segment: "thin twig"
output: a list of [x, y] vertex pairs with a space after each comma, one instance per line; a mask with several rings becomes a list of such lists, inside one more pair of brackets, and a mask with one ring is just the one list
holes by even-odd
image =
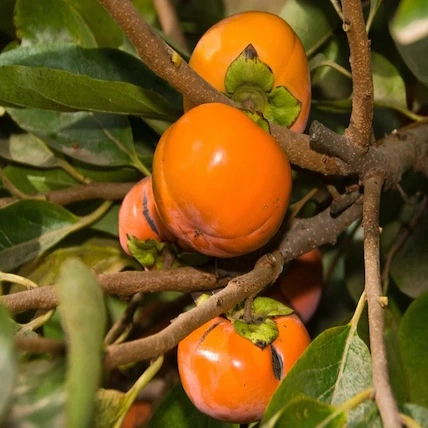
[[19, 350], [39, 354], [44, 354], [44, 353], [56, 355], [57, 354], [64, 354], [66, 350], [66, 345], [64, 341], [51, 339], [38, 336], [19, 336], [14, 338], [15, 345]]
[[345, 133], [346, 137], [350, 140], [355, 148], [361, 150], [363, 154], [368, 150], [372, 129], [374, 98], [370, 46], [366, 30], [361, 0], [342, 0], [343, 20], [343, 27], [346, 33], [350, 50], [350, 62], [353, 81], [353, 91], [351, 116], [349, 125]]
[[177, 16], [175, 8], [173, 4], [170, 0], [153, 0], [153, 4], [156, 10], [159, 22], [163, 32], [168, 37], [180, 47], [186, 51], [188, 51], [188, 48], [186, 40], [181, 29], [180, 23]]
[[401, 427], [400, 419], [396, 401], [393, 395], [389, 380], [388, 367], [384, 334], [384, 309], [381, 303], [382, 292], [380, 272], [379, 249], [380, 238], [379, 223], [379, 217], [380, 197], [384, 181], [381, 173], [374, 173], [366, 178], [364, 184], [363, 224], [364, 236], [365, 293], [367, 297], [369, 324], [370, 345], [372, 358], [373, 383], [375, 390], [375, 397], [384, 426], [390, 428], [397, 428]]

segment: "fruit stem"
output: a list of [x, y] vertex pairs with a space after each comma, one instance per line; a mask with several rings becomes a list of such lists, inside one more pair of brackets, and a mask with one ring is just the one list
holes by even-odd
[[253, 311], [252, 307], [254, 298], [253, 296], [248, 296], [250, 297], [247, 297], [244, 303], [243, 321], [247, 323], [252, 323], [253, 321]]
[[248, 110], [254, 112], [263, 112], [267, 101], [268, 103], [266, 93], [259, 88], [255, 86], [246, 84], [241, 84], [235, 91], [232, 96], [232, 100], [238, 104], [242, 109]]

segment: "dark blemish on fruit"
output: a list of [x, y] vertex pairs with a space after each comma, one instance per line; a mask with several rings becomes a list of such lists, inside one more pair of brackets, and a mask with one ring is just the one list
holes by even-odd
[[143, 193], [143, 214], [146, 220], [149, 225], [151, 230], [158, 235], [159, 235], [157, 228], [154, 221], [151, 217], [149, 212], [148, 205], [147, 195], [145, 191]]
[[272, 365], [273, 373], [276, 379], [279, 381], [282, 380], [284, 367], [282, 358], [273, 345], [270, 345], [272, 361]]

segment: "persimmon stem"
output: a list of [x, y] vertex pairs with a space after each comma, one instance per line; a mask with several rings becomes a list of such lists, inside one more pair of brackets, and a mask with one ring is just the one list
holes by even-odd
[[254, 299], [254, 297], [252, 296], [250, 296], [245, 299], [244, 306], [243, 317], [243, 321], [247, 323], [251, 323], [253, 320], [253, 311], [252, 307]]

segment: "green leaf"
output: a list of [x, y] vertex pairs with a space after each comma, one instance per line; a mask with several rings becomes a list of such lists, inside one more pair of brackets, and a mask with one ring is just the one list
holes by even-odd
[[95, 393], [100, 383], [103, 351], [103, 340], [106, 321], [106, 312], [101, 289], [93, 273], [79, 259], [71, 258], [64, 262], [61, 268], [57, 285], [57, 290], [64, 328], [68, 337], [68, 355], [66, 381], [67, 404], [66, 409], [66, 426], [71, 428], [78, 427], [91, 427], [95, 405]]
[[181, 384], [177, 384], [171, 389], [157, 408], [147, 427], [150, 428], [168, 428], [172, 427], [189, 428], [239, 428], [239, 424], [234, 424], [218, 421], [198, 411], [191, 402], [182, 388]]
[[19, 266], [29, 260], [42, 253], [54, 245], [74, 230], [80, 219], [64, 208], [46, 201], [36, 200], [21, 200], [6, 206], [0, 209], [0, 223], [2, 226], [0, 237], [0, 270], [9, 271]]
[[60, 43], [74, 43], [86, 47], [96, 47], [96, 40], [85, 22], [78, 13], [63, 0], [38, 0], [35, 2], [32, 0], [16, 0], [14, 20], [18, 37], [22, 39], [22, 46], [26, 46], [39, 44]]
[[311, 0], [287, 0], [279, 15], [286, 21], [287, 21], [300, 38], [307, 54], [310, 55], [325, 42], [326, 42], [340, 22], [338, 17], [334, 10], [328, 2], [315, 2]]
[[[352, 329], [350, 325], [327, 329], [317, 337], [288, 373], [273, 396], [266, 411], [263, 421], [268, 421], [272, 416], [295, 398], [303, 395], [333, 405], [339, 405], [352, 398], [358, 393], [368, 389], [372, 384], [369, 350], [365, 344]], [[364, 419], [374, 405], [370, 403], [363, 403], [348, 414], [350, 424]]]
[[406, 404], [401, 404], [399, 405], [400, 411], [401, 411], [411, 417], [419, 423], [421, 427], [425, 427], [428, 426], [428, 408], [426, 407], [419, 406], [415, 404], [411, 403], [404, 403]]
[[128, 409], [126, 401], [126, 395], [120, 391], [109, 389], [101, 389], [97, 391], [94, 424], [94, 428], [115, 427], [117, 423], [123, 419], [124, 414]]
[[401, 55], [407, 65], [416, 77], [426, 85], [428, 85], [428, 75], [426, 71], [428, 68], [428, 58], [426, 54], [428, 47], [428, 3], [424, 0], [401, 0], [398, 8], [390, 24], [390, 32]]
[[8, 411], [9, 404], [13, 401], [11, 395], [15, 380], [17, 368], [16, 365], [16, 358], [13, 337], [13, 328], [6, 310], [0, 304], [0, 377], [1, 381], [0, 392], [0, 423], [3, 421]]
[[384, 57], [376, 52], [372, 52], [372, 65], [373, 73], [374, 95], [375, 104], [378, 106], [400, 109], [405, 109], [407, 108], [405, 84], [396, 67]]
[[78, 184], [78, 182], [62, 169], [57, 168], [46, 170], [20, 166], [16, 165], [9, 165], [4, 170], [4, 172], [9, 179], [18, 189], [26, 194], [31, 194], [41, 192], [46, 192], [57, 189], [60, 189]]
[[0, 30], [6, 34], [11, 38], [15, 38], [15, 28], [13, 22], [13, 11], [14, 13], [15, 0], [2, 0], [0, 3]]
[[428, 290], [428, 265], [426, 262], [428, 259], [428, 248], [426, 244], [426, 237], [428, 233], [428, 218], [424, 216], [404, 244], [401, 247], [393, 259], [391, 266], [390, 272], [394, 280], [401, 291], [411, 297], [417, 297]]
[[7, 139], [0, 139], [0, 157], [11, 161], [43, 168], [51, 168], [57, 166], [60, 164], [59, 160], [51, 150], [46, 145], [42, 140], [31, 134], [13, 134]]
[[409, 306], [402, 319], [399, 327], [398, 336], [403, 364], [404, 371], [406, 376], [409, 393], [409, 402], [423, 406], [428, 407], [428, 366], [425, 361], [428, 361], [428, 344], [427, 340], [428, 334], [428, 292], [425, 292]]
[[124, 36], [122, 31], [112, 18], [100, 4], [97, 0], [64, 0], [77, 11], [85, 21], [91, 30], [99, 46], [112, 47], [118, 47], [124, 42]]
[[85, 110], [123, 114], [133, 114], [155, 119], [174, 120], [179, 116], [181, 109], [178, 95], [161, 79], [156, 76], [140, 61], [136, 57], [114, 49], [101, 48], [97, 49], [87, 49], [74, 45], [53, 45], [20, 48], [5, 52], [0, 55], [0, 79], [3, 83], [0, 87], [0, 102], [6, 106], [31, 107], [62, 111]]
[[64, 421], [65, 396], [64, 383], [65, 364], [63, 359], [58, 358], [54, 360], [37, 360], [22, 364], [19, 368], [19, 374], [14, 388], [13, 399], [13, 405], [4, 426], [13, 427], [22, 427], [37, 428], [42, 426], [49, 427], [60, 427], [65, 426]]
[[12, 109], [6, 109], [16, 123], [22, 128], [40, 138], [53, 149], [73, 158], [89, 164], [101, 166], [118, 166], [131, 165], [136, 157], [131, 128], [127, 117], [109, 114], [81, 112], [71, 113], [65, 113], [35, 109]]
[[298, 397], [290, 402], [282, 411], [272, 417], [268, 422], [263, 424], [260, 428], [280, 427], [307, 428], [312, 428], [317, 426], [321, 426], [327, 428], [345, 427], [347, 418], [345, 411], [338, 411], [336, 408], [325, 403], [320, 402], [308, 397]]

